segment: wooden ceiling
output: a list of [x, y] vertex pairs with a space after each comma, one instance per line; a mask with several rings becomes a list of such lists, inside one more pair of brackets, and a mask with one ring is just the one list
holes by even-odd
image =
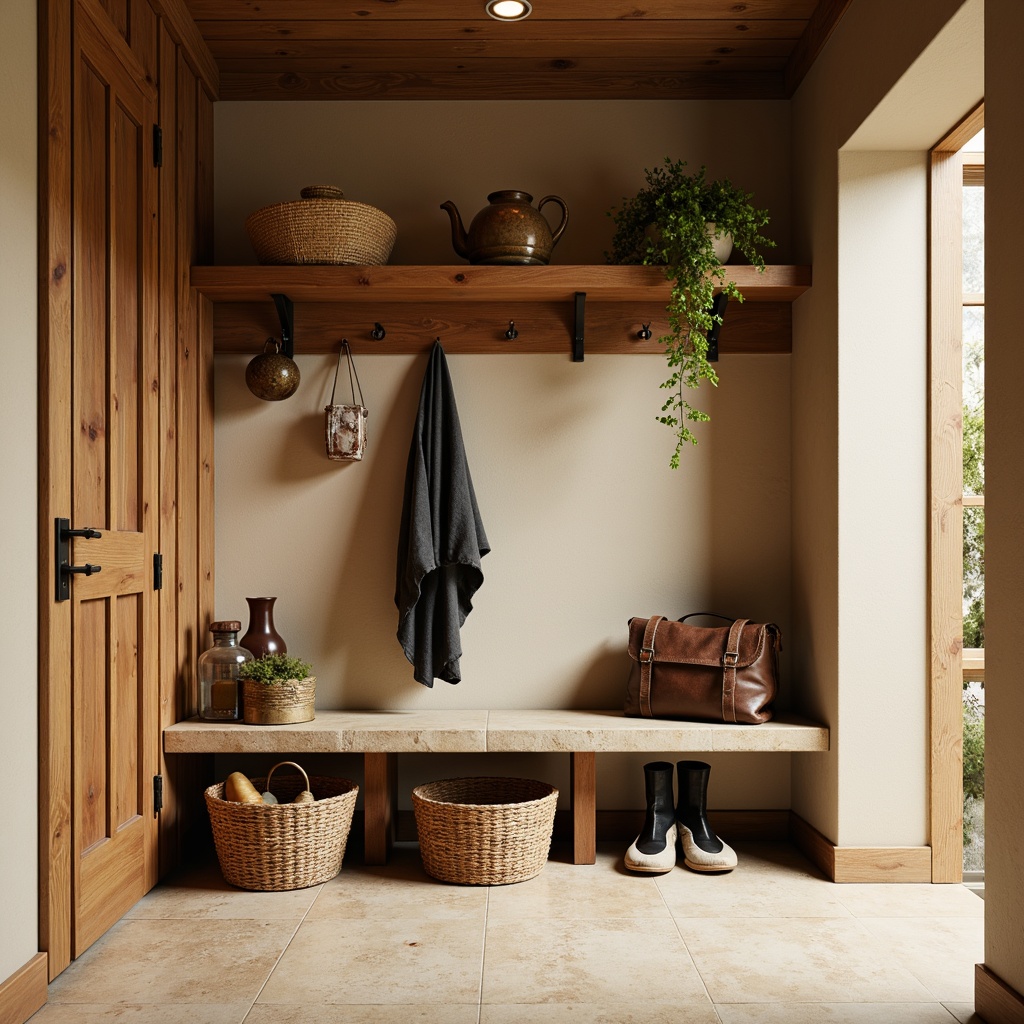
[[625, 0], [533, 0], [533, 14], [518, 23], [499, 23], [485, 14], [483, 0], [185, 0], [220, 69], [220, 99], [779, 99], [792, 94], [852, 0], [649, 0], [640, 6]]

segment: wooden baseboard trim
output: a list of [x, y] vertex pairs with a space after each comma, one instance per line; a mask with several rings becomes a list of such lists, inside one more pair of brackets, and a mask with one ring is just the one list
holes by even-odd
[[39, 952], [22, 967], [7, 979], [0, 983], [0, 1024], [23, 1024], [47, 1002], [47, 953]]
[[978, 1016], [989, 1024], [1024, 1024], [1024, 997], [983, 964], [977, 964], [975, 974], [975, 1010]]
[[916, 883], [931, 882], [931, 847], [837, 847], [796, 813], [790, 812], [789, 828], [791, 837], [801, 851], [832, 881], [838, 883]]

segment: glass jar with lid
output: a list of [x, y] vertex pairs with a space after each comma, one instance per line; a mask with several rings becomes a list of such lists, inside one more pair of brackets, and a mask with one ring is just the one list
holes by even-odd
[[201, 654], [198, 661], [200, 707], [199, 714], [201, 719], [215, 721], [237, 721], [243, 719], [239, 669], [245, 663], [254, 659], [252, 653], [237, 644], [237, 635], [241, 628], [241, 622], [237, 620], [223, 620], [211, 623], [210, 630], [214, 639], [213, 646]]

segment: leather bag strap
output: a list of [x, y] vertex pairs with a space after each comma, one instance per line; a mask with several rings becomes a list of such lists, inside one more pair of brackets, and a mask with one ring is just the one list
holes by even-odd
[[723, 668], [722, 713], [723, 721], [737, 723], [735, 698], [736, 684], [736, 669], [739, 658], [739, 644], [743, 627], [750, 620], [744, 619], [735, 619], [729, 631], [726, 647], [722, 661]]
[[731, 622], [735, 621], [735, 616], [730, 616], [722, 615], [718, 613], [708, 612], [698, 612], [685, 615], [676, 621], [685, 622], [687, 618], [696, 617], [712, 617]]
[[651, 682], [655, 651], [654, 650], [655, 636], [659, 625], [664, 618], [663, 616], [652, 616], [648, 621], [645, 628], [639, 659], [641, 669], [639, 695], [640, 712], [643, 717], [653, 717], [650, 700]]

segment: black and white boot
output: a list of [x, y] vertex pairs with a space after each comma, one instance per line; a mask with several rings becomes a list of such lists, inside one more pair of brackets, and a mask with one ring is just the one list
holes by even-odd
[[731, 870], [737, 866], [737, 857], [733, 849], [719, 839], [706, 820], [706, 797], [711, 766], [703, 761], [677, 761], [678, 781], [678, 804], [676, 810], [677, 829], [685, 865], [692, 870], [700, 872], [722, 872]]
[[624, 859], [625, 867], [632, 871], [648, 873], [663, 873], [672, 870], [676, 863], [676, 852], [677, 828], [673, 803], [673, 770], [671, 762], [657, 761], [644, 765], [647, 807], [645, 820], [639, 835], [626, 852]]

